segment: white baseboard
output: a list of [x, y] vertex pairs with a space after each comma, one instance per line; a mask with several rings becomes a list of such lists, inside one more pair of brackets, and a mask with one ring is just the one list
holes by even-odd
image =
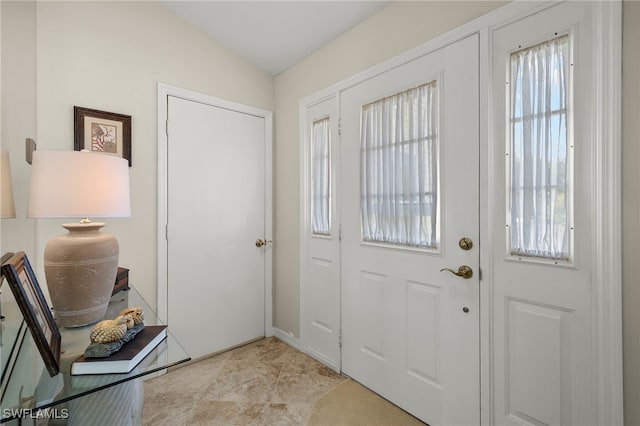
[[300, 340], [296, 337], [291, 332], [287, 332], [276, 327], [272, 327], [273, 336], [302, 352], [304, 352]]
[[336, 372], [336, 373], [341, 374], [341, 371], [335, 359], [332, 359], [325, 356], [322, 353], [318, 352], [311, 348], [307, 348], [305, 353]]
[[335, 360], [329, 359], [325, 357], [321, 354], [309, 348], [305, 348], [299, 338], [296, 338], [292, 333], [284, 331], [275, 327], [273, 327], [272, 331], [274, 336], [284, 342], [293, 347], [301, 352], [306, 354], [320, 362], [340, 374], [341, 372], [338, 368]]

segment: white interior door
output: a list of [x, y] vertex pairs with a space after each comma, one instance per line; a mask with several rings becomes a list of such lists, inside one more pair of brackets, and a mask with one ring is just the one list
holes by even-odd
[[265, 188], [270, 180], [265, 178], [265, 118], [200, 102], [168, 96], [167, 181], [167, 275], [168, 323], [177, 339], [193, 359], [234, 346], [265, 335], [265, 266], [265, 254], [272, 246], [256, 247], [256, 239], [265, 239]]
[[593, 257], [594, 172], [593, 145], [594, 137], [592, 87], [592, 41], [590, 15], [594, 2], [566, 2], [496, 29], [493, 33], [493, 135], [494, 168], [493, 263], [493, 368], [495, 380], [495, 423], [507, 425], [538, 424], [588, 425], [596, 423], [594, 390], [593, 317], [592, 270], [599, 260]]
[[[431, 425], [446, 424], [451, 425], [478, 424], [480, 420], [479, 305], [479, 87], [478, 36], [473, 35], [349, 88], [341, 94], [342, 196], [342, 309], [343, 339], [342, 366], [345, 373]], [[438, 202], [435, 246], [425, 249], [363, 242], [361, 214], [361, 114], [363, 105], [433, 81], [437, 92], [437, 132]], [[441, 270], [447, 268], [457, 271], [463, 264], [473, 269], [473, 277], [466, 279]], [[464, 236], [474, 243], [470, 250], [463, 250], [458, 243]]]

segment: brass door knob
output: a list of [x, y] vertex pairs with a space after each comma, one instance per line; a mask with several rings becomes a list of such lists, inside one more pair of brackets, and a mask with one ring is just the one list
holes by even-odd
[[471, 250], [473, 246], [473, 243], [471, 239], [467, 237], [464, 237], [459, 240], [459, 247], [463, 250]]
[[272, 240], [269, 240], [257, 239], [255, 243], [256, 247], [260, 248], [272, 242]]
[[461, 277], [465, 279], [470, 279], [473, 275], [473, 273], [472, 268], [466, 265], [463, 265], [458, 268], [458, 271], [455, 271], [449, 268], [445, 268], [441, 269], [441, 273], [443, 271], [447, 271], [452, 273], [457, 276]]

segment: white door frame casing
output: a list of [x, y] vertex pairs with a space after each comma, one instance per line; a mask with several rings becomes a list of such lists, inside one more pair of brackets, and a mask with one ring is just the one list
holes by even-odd
[[[159, 82], [157, 86], [158, 106], [158, 181], [157, 242], [157, 309], [160, 320], [166, 323], [168, 314], [168, 283], [167, 262], [168, 248], [167, 229], [168, 219], [167, 215], [168, 201], [167, 183], [168, 151], [168, 137], [167, 133], [168, 119], [167, 115], [168, 107], [167, 96], [173, 96], [263, 118], [265, 122], [265, 156], [264, 160], [265, 180], [264, 196], [265, 216], [264, 220], [265, 238], [270, 239], [273, 234], [272, 173], [273, 166], [272, 155], [273, 133], [272, 112], [171, 85]], [[264, 252], [265, 259], [264, 284], [265, 316], [264, 320], [266, 337], [273, 335], [273, 306], [272, 261], [273, 257], [271, 244]]]
[[[622, 394], [622, 318], [621, 287], [621, 179], [620, 175], [621, 153], [621, 29], [622, 3], [618, 0], [611, 2], [593, 2], [594, 54], [593, 70], [595, 84], [593, 89], [594, 108], [592, 112], [594, 141], [592, 186], [594, 193], [591, 206], [594, 218], [592, 258], [600, 261], [593, 265], [592, 273], [593, 293], [592, 354], [595, 382], [596, 424], [623, 425]], [[494, 210], [504, 207], [492, 205], [493, 193], [499, 188], [492, 188], [494, 165], [492, 161], [494, 151], [503, 147], [493, 146], [491, 106], [493, 102], [491, 76], [492, 32], [504, 25], [553, 6], [559, 2], [513, 2], [505, 6], [373, 67], [301, 100], [299, 104], [300, 118], [300, 245], [301, 321], [306, 318], [305, 283], [307, 243], [309, 220], [308, 214], [309, 186], [305, 184], [309, 174], [309, 150], [303, 126], [308, 120], [307, 109], [324, 99], [334, 96], [339, 98], [342, 91], [356, 84], [463, 38], [472, 33], [480, 33], [480, 104], [485, 107], [480, 109], [480, 252], [482, 277], [480, 299], [481, 315], [480, 320], [481, 424], [494, 424], [494, 400], [496, 392], [493, 381], [492, 269], [493, 261], [491, 249], [495, 233], [491, 219]], [[301, 322], [301, 348], [308, 347], [304, 330], [307, 325]]]

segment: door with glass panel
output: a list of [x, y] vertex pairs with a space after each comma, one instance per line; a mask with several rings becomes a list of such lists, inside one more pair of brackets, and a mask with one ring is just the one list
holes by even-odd
[[301, 255], [305, 272], [301, 275], [301, 344], [305, 352], [340, 373], [341, 366], [340, 339], [340, 248], [338, 203], [335, 202], [338, 192], [339, 154], [336, 149], [339, 138], [337, 131], [337, 103], [335, 95], [307, 107], [304, 128], [304, 140], [308, 150], [308, 157], [305, 162], [309, 170], [308, 178], [305, 182], [307, 189], [306, 209], [303, 215], [304, 230]]
[[492, 246], [493, 318], [494, 419], [496, 424], [510, 425], [533, 424], [595, 424], [595, 417], [592, 337], [592, 265], [596, 264], [592, 249], [592, 143], [590, 72], [591, 59], [590, 2], [567, 2], [493, 30], [493, 112], [494, 214], [492, 218], [495, 242]]
[[479, 309], [479, 112], [478, 36], [473, 35], [365, 81], [342, 92], [340, 101], [342, 164], [342, 317], [343, 337], [342, 368], [345, 373], [429, 424], [478, 424], [480, 420]]

